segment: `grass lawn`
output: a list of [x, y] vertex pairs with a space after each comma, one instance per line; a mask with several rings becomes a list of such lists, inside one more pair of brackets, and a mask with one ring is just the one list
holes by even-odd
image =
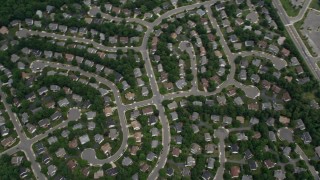
[[238, 153], [239, 154], [233, 154], [229, 152], [226, 152], [226, 158], [230, 160], [236, 161], [240, 161], [244, 158], [243, 157], [242, 155]]
[[304, 93], [303, 96], [304, 100], [305, 99], [311, 100], [315, 98], [314, 94], [310, 92], [306, 93]]
[[320, 4], [319, 0], [312, 0], [312, 1], [309, 7], [317, 10], [320, 10]]
[[286, 12], [288, 16], [294, 17], [298, 15], [299, 14], [299, 10], [295, 9], [291, 4], [290, 0], [280, 0], [282, 4], [282, 5]]

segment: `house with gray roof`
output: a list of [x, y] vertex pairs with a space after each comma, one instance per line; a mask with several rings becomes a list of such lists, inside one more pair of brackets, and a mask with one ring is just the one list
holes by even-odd
[[192, 143], [191, 146], [191, 153], [193, 154], [197, 154], [201, 153], [201, 146], [200, 145], [196, 143]]
[[126, 166], [130, 166], [133, 162], [131, 158], [129, 157], [124, 157], [121, 164], [126, 167]]
[[188, 83], [184, 80], [186, 79], [178, 79], [180, 80], [176, 81], [175, 85], [176, 85], [178, 89], [182, 90], [187, 84]]
[[96, 125], [96, 123], [91, 121], [89, 121], [87, 126], [88, 128], [88, 130], [93, 131], [95, 129]]
[[46, 118], [41, 120], [38, 122], [38, 125], [42, 128], [47, 128], [50, 124], [50, 120]]
[[256, 84], [260, 82], [260, 76], [257, 74], [252, 74], [250, 78], [252, 83], [256, 83]]
[[294, 127], [301, 130], [305, 130], [305, 125], [303, 121], [301, 120], [303, 119], [299, 119], [295, 121], [296, 126]]
[[223, 116], [223, 124], [226, 125], [230, 125], [232, 122], [232, 118], [228, 116]]
[[176, 121], [178, 119], [178, 115], [176, 111], [170, 113], [172, 121]]
[[122, 81], [121, 85], [122, 83], [122, 88], [124, 91], [130, 88], [130, 85], [126, 82], [128, 81]]
[[195, 158], [191, 157], [193, 156], [188, 156], [187, 159], [186, 165], [184, 166], [188, 167], [192, 167], [196, 165], [196, 161]]
[[57, 142], [58, 140], [59, 139], [55, 136], [50, 136], [52, 137], [49, 137], [47, 141], [48, 141], [49, 145], [51, 145]]
[[52, 177], [56, 174], [57, 168], [56, 166], [51, 164], [52, 165], [49, 165], [47, 169], [48, 169], [47, 174]]
[[198, 126], [194, 124], [191, 125], [191, 129], [192, 129], [194, 134], [198, 133], [200, 131]]
[[259, 119], [255, 117], [251, 117], [250, 120], [250, 125], [254, 125], [259, 123]]
[[58, 103], [59, 107], [65, 107], [69, 105], [69, 101], [65, 98], [58, 101]]
[[207, 159], [207, 168], [209, 169], [213, 169], [214, 168], [215, 160], [214, 158], [210, 157]]
[[87, 119], [90, 120], [94, 119], [96, 116], [96, 112], [92, 111], [88, 111], [90, 112], [86, 112]]
[[48, 28], [52, 31], [53, 31], [57, 30], [59, 25], [56, 23], [50, 23], [48, 26]]
[[225, 96], [223, 95], [219, 95], [218, 97], [217, 95], [217, 100], [220, 106], [221, 105], [226, 105], [226, 101], [227, 101]]
[[239, 106], [244, 104], [244, 103], [241, 97], [237, 96], [239, 97], [237, 97], [234, 99], [234, 103]]
[[301, 137], [301, 138], [304, 142], [304, 144], [310, 144], [312, 140], [312, 138], [309, 132], [304, 132]]
[[104, 140], [104, 139], [103, 135], [99, 134], [96, 134], [94, 137], [95, 142], [99, 144], [101, 144]]
[[90, 140], [89, 136], [87, 135], [89, 134], [86, 134], [79, 137], [79, 139], [81, 144], [83, 145], [89, 142]]
[[247, 80], [247, 73], [245, 69], [241, 69], [240, 73], [239, 74], [239, 79], [244, 81]]
[[274, 177], [278, 180], [284, 180], [286, 177], [285, 172], [282, 170], [275, 170], [274, 173]]
[[273, 131], [269, 131], [268, 136], [270, 141], [274, 142], [277, 141], [275, 133]]
[[62, 113], [59, 111], [57, 111], [51, 115], [50, 118], [52, 121], [55, 121], [62, 117]]
[[159, 143], [159, 141], [157, 140], [152, 140], [151, 144], [151, 148], [153, 148], [153, 149], [158, 147]]
[[57, 153], [55, 153], [58, 158], [64, 157], [66, 154], [66, 152], [64, 148], [60, 148], [55, 152]]
[[143, 97], [144, 96], [148, 96], [149, 94], [149, 89], [147, 87], [143, 86], [141, 92]]
[[279, 53], [279, 48], [276, 46], [271, 44], [270, 46], [269, 44], [268, 50], [269, 52], [275, 55]]
[[115, 129], [110, 129], [109, 132], [109, 138], [112, 140], [114, 140], [118, 138], [119, 134], [119, 132]]
[[149, 161], [155, 161], [153, 160], [157, 158], [157, 155], [155, 153], [151, 152], [150, 151], [147, 155], [147, 158], [145, 158]]

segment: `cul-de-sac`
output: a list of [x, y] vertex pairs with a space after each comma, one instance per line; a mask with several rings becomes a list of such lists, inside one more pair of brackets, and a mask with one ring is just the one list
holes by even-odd
[[171, 179], [218, 180], [319, 180], [320, 160], [320, 0], [1, 0], [0, 5], [0, 180], [74, 180], [78, 179], [157, 180]]

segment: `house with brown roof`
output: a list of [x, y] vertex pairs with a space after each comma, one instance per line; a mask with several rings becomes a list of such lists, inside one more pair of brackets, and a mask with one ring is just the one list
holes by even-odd
[[5, 147], [9, 147], [13, 145], [16, 141], [16, 138], [14, 138], [10, 136], [11, 137], [8, 137], [4, 139], [1, 141], [1, 145]]
[[303, 66], [297, 66], [295, 69], [298, 75], [305, 73], [304, 72], [303, 68], [301, 67]]
[[143, 115], [152, 115], [153, 113], [153, 108], [149, 106], [149, 107], [144, 108], [142, 111]]
[[259, 110], [259, 105], [256, 101], [255, 103], [252, 103], [248, 104], [248, 109], [250, 110], [254, 110], [255, 111]]
[[112, 7], [112, 12], [116, 14], [116, 15], [120, 14], [121, 10], [121, 8], [117, 7]]
[[230, 172], [232, 178], [238, 178], [240, 173], [240, 168], [237, 166], [232, 166]]
[[211, 34], [207, 34], [207, 36], [210, 42], [211, 40], [211, 42], [215, 41], [215, 36], [214, 35], [210, 33]]
[[135, 141], [138, 143], [140, 143], [142, 139], [143, 135], [141, 132], [135, 132], [134, 135]]
[[147, 172], [148, 171], [150, 167], [147, 163], [143, 163], [140, 167], [140, 171], [145, 172]]
[[126, 44], [128, 43], [129, 39], [128, 37], [120, 37], [119, 40], [121, 43]]
[[290, 55], [290, 51], [288, 49], [284, 48], [281, 50], [281, 54], [286, 57], [288, 57]]
[[161, 72], [160, 75], [160, 81], [163, 82], [167, 82], [168, 80], [168, 73], [164, 72]]
[[134, 100], [135, 96], [135, 93], [129, 92], [125, 94], [125, 98], [128, 100]]
[[70, 140], [68, 144], [69, 148], [72, 148], [73, 149], [78, 147], [78, 142], [76, 138], [71, 141]]
[[204, 47], [202, 45], [200, 48], [200, 56], [205, 56], [206, 55], [206, 51]]
[[107, 156], [111, 154], [112, 147], [111, 146], [109, 143], [107, 143], [101, 146], [101, 148], [102, 152], [107, 155]]
[[286, 125], [290, 123], [290, 119], [288, 117], [284, 116], [280, 116], [279, 121], [281, 123]]
[[106, 115], [107, 117], [112, 115], [113, 113], [113, 111], [111, 107], [108, 106], [104, 108], [105, 117]]
[[179, 156], [181, 152], [182, 151], [178, 148], [174, 147], [172, 151], [172, 152], [173, 157], [179, 157]]
[[73, 171], [76, 167], [77, 165], [77, 161], [72, 159], [73, 160], [69, 160], [67, 163], [67, 167], [71, 170]]
[[8, 34], [9, 32], [8, 28], [4, 26], [3, 25], [0, 29], [0, 34], [5, 35], [3, 34]]
[[264, 163], [268, 169], [272, 168], [277, 164], [275, 163], [269, 159], [267, 160], [265, 160]]
[[288, 92], [284, 92], [286, 93], [283, 93], [282, 100], [286, 102], [289, 102], [291, 99], [291, 97], [289, 93]]
[[169, 82], [165, 82], [164, 84], [163, 82], [163, 86], [168, 90], [172, 90], [173, 88], [173, 83]]
[[269, 90], [271, 86], [271, 83], [270, 82], [266, 80], [262, 80], [261, 83], [263, 88], [267, 90]]
[[152, 46], [156, 46], [158, 43], [159, 39], [157, 37], [153, 37], [152, 40]]
[[74, 59], [74, 55], [72, 54], [65, 54], [65, 56], [66, 60], [70, 62]]
[[281, 88], [276, 85], [273, 85], [272, 88], [271, 88], [274, 93], [279, 94], [281, 90]]
[[90, 173], [90, 168], [88, 167], [84, 167], [86, 168], [83, 168], [81, 172], [82, 172], [82, 174], [86, 177], [88, 177]]
[[130, 154], [134, 156], [136, 155], [138, 150], [140, 149], [139, 146], [132, 146], [130, 149]]
[[259, 48], [266, 49], [268, 45], [266, 41], [259, 41], [257, 44]]
[[206, 92], [207, 90], [207, 89], [209, 86], [209, 81], [207, 79], [203, 78], [201, 80], [202, 85], [205, 90]]
[[172, 39], [176, 39], [177, 37], [177, 35], [174, 31], [172, 34], [171, 32], [171, 37]]
[[137, 121], [133, 121], [132, 120], [131, 125], [135, 131], [142, 129], [141, 128], [141, 124]]

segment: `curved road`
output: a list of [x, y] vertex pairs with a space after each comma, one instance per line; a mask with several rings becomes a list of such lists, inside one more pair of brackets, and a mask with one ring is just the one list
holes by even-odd
[[[124, 20], [130, 22], [141, 24], [147, 28], [141, 46], [135, 47], [107, 47], [91, 40], [86, 39], [73, 36], [68, 36], [51, 33], [27, 30], [23, 29], [17, 32], [17, 36], [21, 37], [29, 35], [38, 35], [42, 37], [49, 37], [62, 40], [72, 39], [73, 41], [87, 44], [91, 44], [97, 49], [110, 52], [115, 52], [119, 49], [123, 50], [132, 49], [136, 51], [140, 51], [145, 62], [145, 67], [147, 75], [150, 79], [150, 86], [154, 96], [150, 99], [125, 105], [121, 101], [120, 94], [116, 86], [111, 82], [97, 75], [86, 72], [76, 67], [57, 63], [36, 61], [35, 63], [43, 63], [47, 66], [68, 70], [77, 71], [86, 76], [91, 77], [95, 77], [97, 81], [106, 85], [113, 91], [117, 105], [120, 122], [123, 134], [123, 138], [121, 146], [116, 153], [106, 159], [102, 160], [94, 158], [94, 151], [88, 149], [84, 153], [91, 157], [87, 159], [90, 164], [95, 165], [99, 165], [116, 161], [121, 156], [127, 147], [127, 141], [129, 134], [127, 126], [126, 118], [123, 112], [136, 108], [151, 105], [155, 105], [159, 111], [159, 116], [162, 127], [162, 142], [163, 148], [156, 165], [149, 175], [148, 179], [153, 180], [158, 178], [159, 170], [165, 166], [169, 152], [171, 139], [169, 122], [165, 114], [165, 110], [161, 103], [164, 99], [171, 99], [193, 95], [198, 95], [209, 96], [217, 94], [224, 88], [233, 85], [241, 89], [245, 92], [246, 96], [253, 99], [260, 95], [260, 91], [257, 87], [244, 85], [234, 79], [236, 67], [234, 60], [238, 55], [245, 56], [253, 55], [269, 59], [274, 65], [276, 69], [281, 70], [287, 66], [286, 61], [266, 53], [254, 51], [250, 52], [232, 53], [229, 48], [225, 39], [215, 19], [212, 15], [211, 6], [216, 3], [216, 0], [212, 0], [181, 7], [168, 11], [160, 16], [154, 22], [148, 22], [140, 19], [130, 18], [125, 19], [111, 16], [100, 11], [99, 7], [91, 7], [88, 13], [92, 17], [99, 13], [101, 13], [102, 17], [109, 20], [119, 22]], [[149, 55], [148, 45], [148, 41], [155, 27], [159, 25], [163, 20], [179, 13], [201, 7], [205, 7], [210, 21], [212, 25], [217, 31], [217, 35], [220, 36], [220, 42], [226, 55], [229, 64], [231, 68], [226, 81], [219, 85], [214, 92], [203, 92], [198, 90], [196, 81], [193, 84], [193, 88], [188, 91], [170, 93], [172, 94], [161, 95], [158, 86], [153, 70]], [[306, 60], [309, 67], [318, 79], [320, 78], [320, 71], [316, 69], [314, 61], [310, 56], [307, 50], [297, 32], [291, 24], [296, 21], [302, 18], [307, 9], [307, 5], [310, 4], [310, 0], [307, 0], [303, 8], [298, 16], [293, 18], [281, 15], [283, 8], [278, 9], [281, 18], [284, 22], [289, 33], [300, 52]], [[217, 173], [215, 179], [220, 179], [223, 175], [225, 158], [224, 157], [224, 142], [225, 134], [223, 133], [219, 136], [220, 142], [219, 141], [220, 160], [222, 164], [219, 168]], [[30, 147], [33, 143], [46, 137], [51, 130], [43, 134], [36, 137], [30, 140], [21, 140], [27, 144], [23, 146], [21, 142], [17, 147], [30, 151], [25, 154], [35, 157]], [[192, 68], [195, 80], [196, 78], [196, 62], [192, 61]], [[54, 128], [64, 127], [67, 123], [66, 121]], [[11, 148], [5, 152], [15, 152], [15, 148]], [[272, 0], [277, 8], [277, 0]], [[19, 121], [16, 122], [14, 127], [19, 126]], [[20, 139], [23, 134], [18, 134]], [[32, 168], [37, 172], [37, 167]], [[189, 52], [190, 57], [194, 55]], [[32, 163], [34, 167], [38, 164]]]
[[237, 55], [239, 55], [243, 57], [255, 55], [253, 56], [256, 56], [270, 60], [273, 64], [274, 67], [278, 70], [280, 70], [286, 67], [287, 66], [287, 62], [283, 59], [275, 56], [268, 53], [256, 51], [250, 51], [252, 52], [244, 51], [237, 53]]
[[70, 36], [54, 33], [47, 32], [43, 31], [36, 31], [24, 29], [21, 29], [15, 33], [19, 37], [36, 36], [53, 38], [54, 39], [63, 40], [65, 41], [69, 39], [73, 40], [75, 42], [80, 43], [89, 44], [93, 45], [93, 47], [99, 50], [111, 52], [115, 52], [118, 50], [122, 50], [126, 51], [128, 49], [139, 50], [139, 48], [137, 47], [108, 47], [101, 44], [92, 40], [79, 37], [75, 36]]
[[129, 131], [127, 127], [127, 122], [124, 111], [125, 113], [126, 107], [122, 104], [120, 93], [116, 86], [110, 81], [95, 74], [90, 73], [82, 70], [78, 67], [63, 64], [45, 61], [44, 61], [36, 60], [38, 61], [34, 61], [32, 65], [36, 65], [34, 63], [44, 64], [45, 66], [49, 66], [53, 68], [63, 69], [65, 70], [72, 71], [76, 71], [89, 78], [93, 77], [94, 78], [100, 83], [105, 85], [111, 89], [114, 94], [115, 99], [117, 107], [120, 123], [121, 128], [123, 135], [123, 137], [121, 145], [117, 152], [115, 153], [111, 156], [106, 159], [101, 160], [93, 157], [89, 158], [91, 159], [86, 159], [90, 164], [95, 165], [103, 165], [104, 163], [108, 163], [113, 162], [119, 159], [120, 158], [127, 147], [127, 142], [129, 134]]

